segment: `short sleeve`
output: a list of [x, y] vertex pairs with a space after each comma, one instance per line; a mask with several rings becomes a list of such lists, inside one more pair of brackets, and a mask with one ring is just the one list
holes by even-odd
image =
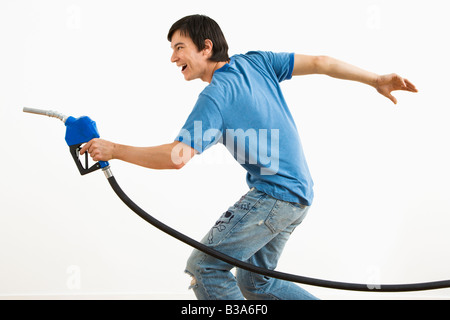
[[286, 80], [291, 80], [294, 66], [295, 53], [288, 53], [284, 52], [278, 53], [267, 51], [252, 51], [247, 53], [256, 58], [261, 63], [267, 67], [270, 67], [273, 71], [275, 76], [279, 82]]
[[175, 140], [182, 142], [194, 148], [197, 152], [202, 153], [207, 149], [222, 140], [223, 120], [221, 114], [213, 98], [208, 95], [201, 93], [191, 113], [177, 136]]
[[266, 52], [268, 58], [280, 83], [285, 80], [291, 80], [294, 66], [294, 61], [295, 53], [280, 53]]

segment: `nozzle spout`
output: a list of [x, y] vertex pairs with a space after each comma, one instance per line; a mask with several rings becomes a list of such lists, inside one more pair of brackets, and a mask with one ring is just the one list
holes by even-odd
[[23, 112], [41, 115], [45, 115], [45, 116], [57, 118], [64, 122], [65, 123], [68, 117], [62, 114], [55, 111], [48, 110], [44, 110], [32, 108], [23, 107]]

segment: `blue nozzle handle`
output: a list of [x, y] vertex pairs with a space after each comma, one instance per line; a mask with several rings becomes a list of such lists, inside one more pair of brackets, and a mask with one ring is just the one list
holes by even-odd
[[66, 119], [65, 123], [66, 127], [66, 132], [65, 139], [70, 148], [70, 151], [74, 160], [76, 163], [79, 170], [82, 175], [95, 171], [95, 170], [109, 166], [109, 162], [100, 161], [95, 164], [91, 167], [88, 167], [88, 157], [87, 152], [85, 158], [85, 166], [82, 165], [78, 157], [79, 155], [79, 151], [84, 143], [86, 143], [95, 138], [99, 138], [100, 137], [95, 121], [86, 116], [83, 116], [79, 118], [75, 118], [70, 116]]

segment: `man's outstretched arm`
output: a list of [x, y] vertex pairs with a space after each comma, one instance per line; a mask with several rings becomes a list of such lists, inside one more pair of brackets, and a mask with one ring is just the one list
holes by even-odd
[[397, 90], [402, 90], [412, 92], [418, 92], [415, 86], [408, 80], [403, 78], [396, 74], [380, 75], [367, 71], [347, 63], [328, 56], [315, 56], [296, 54], [294, 62], [293, 76], [313, 74], [323, 74], [332, 77], [345, 80], [357, 81], [374, 87], [379, 93], [389, 98], [395, 105], [397, 102], [396, 98], [392, 96], [391, 92]]
[[138, 147], [123, 145], [100, 139], [93, 139], [85, 144], [80, 151], [81, 156], [87, 151], [94, 161], [108, 161], [114, 159], [120, 160], [148, 168], [153, 169], [181, 169], [196, 153], [195, 149], [179, 141], [175, 141], [172, 143], [151, 147]]

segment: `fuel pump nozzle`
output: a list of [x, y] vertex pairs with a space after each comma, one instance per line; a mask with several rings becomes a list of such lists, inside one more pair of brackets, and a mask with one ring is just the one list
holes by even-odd
[[23, 107], [23, 112], [47, 116], [59, 119], [65, 123], [66, 129], [65, 139], [70, 149], [70, 152], [77, 166], [81, 175], [84, 175], [95, 171], [101, 168], [105, 171], [109, 166], [109, 162], [100, 161], [91, 166], [89, 166], [88, 152], [85, 153], [84, 166], [78, 155], [82, 145], [95, 138], [99, 138], [100, 136], [95, 121], [86, 116], [75, 118], [71, 116], [66, 116], [55, 111]]

